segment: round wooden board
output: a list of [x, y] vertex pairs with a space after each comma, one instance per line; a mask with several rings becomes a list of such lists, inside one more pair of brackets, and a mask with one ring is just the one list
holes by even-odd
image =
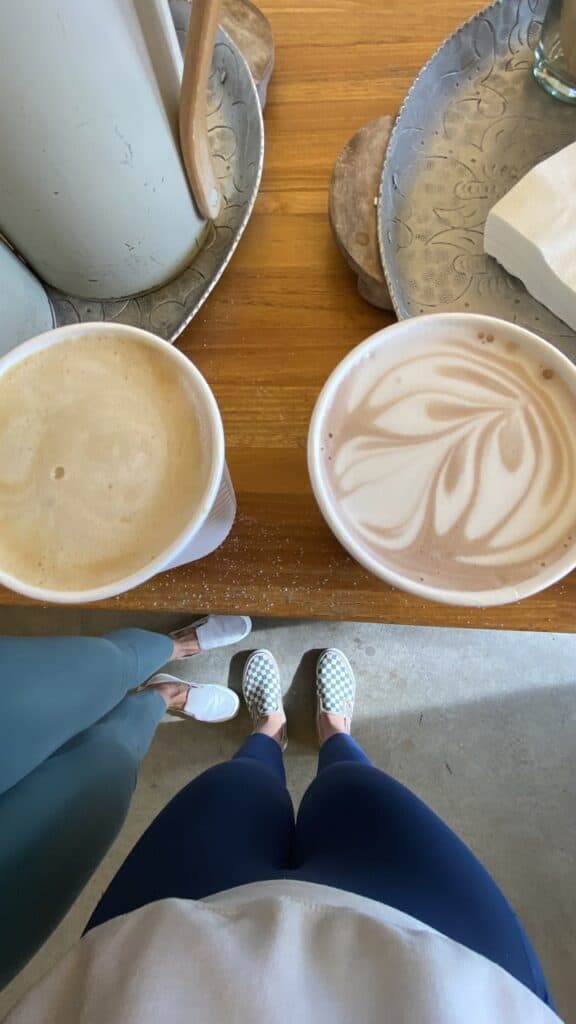
[[219, 18], [219, 22], [241, 51], [248, 64], [256, 85], [262, 109], [265, 105], [268, 85], [274, 66], [274, 42], [271, 27], [267, 18], [251, 0], [223, 0]]
[[358, 289], [363, 298], [377, 307], [389, 310], [393, 308], [381, 264], [377, 231], [377, 199], [383, 162], [394, 120], [392, 116], [385, 115], [370, 122], [355, 133], [340, 153], [335, 164], [330, 187], [329, 206], [330, 220], [335, 239], [346, 260], [358, 278]]

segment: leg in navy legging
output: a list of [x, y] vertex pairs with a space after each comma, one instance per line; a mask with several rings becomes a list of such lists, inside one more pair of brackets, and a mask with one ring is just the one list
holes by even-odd
[[321, 748], [318, 775], [303, 798], [297, 819], [294, 844], [294, 877], [358, 893], [402, 910], [502, 966], [546, 1002], [550, 1002], [543, 971], [520, 922], [493, 879], [467, 847], [431, 809], [399, 782], [372, 766], [366, 754], [352, 738], [341, 733], [328, 739]]
[[145, 832], [120, 869], [92, 915], [88, 928], [153, 901], [173, 896], [194, 899], [251, 882], [279, 877], [286, 874], [290, 860], [294, 826], [293, 806], [287, 790], [281, 749], [274, 739], [256, 734], [249, 737], [231, 761], [211, 768], [195, 779], [176, 795]]

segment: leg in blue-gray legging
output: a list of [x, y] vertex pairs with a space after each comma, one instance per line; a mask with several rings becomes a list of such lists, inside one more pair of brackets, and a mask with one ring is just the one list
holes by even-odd
[[46, 638], [0, 638], [0, 693], [2, 700], [2, 713], [0, 717], [0, 794], [12, 787], [70, 739], [90, 726], [117, 705], [129, 690], [144, 681], [170, 659], [174, 645], [169, 637], [138, 629], [126, 629], [102, 638], [62, 637]]
[[8, 982], [32, 956], [63, 917], [114, 840], [126, 816], [140, 764], [166, 707], [161, 695], [152, 691], [126, 696], [128, 690], [136, 687], [168, 661], [173, 651], [170, 638], [140, 630], [124, 630], [104, 638], [0, 639], [0, 688], [3, 696], [0, 726], [0, 987]]

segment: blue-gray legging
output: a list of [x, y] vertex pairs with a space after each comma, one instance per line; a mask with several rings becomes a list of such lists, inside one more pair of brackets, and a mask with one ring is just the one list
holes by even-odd
[[[497, 962], [551, 1006], [543, 972], [523, 929], [498, 887], [464, 844], [413, 793], [374, 767], [353, 738], [334, 736], [320, 750], [319, 773], [303, 799], [296, 821], [286, 786], [282, 755], [274, 740], [258, 735], [250, 737], [231, 761], [208, 770], [183, 789], [164, 809], [132, 851], [94, 912], [88, 928], [150, 901], [171, 896], [198, 898], [258, 879], [292, 878], [321, 883], [356, 892], [401, 909]], [[168, 637], [130, 629], [102, 639], [0, 639], [0, 663], [5, 696], [0, 724], [0, 925], [0, 973], [5, 983], [27, 960], [57, 924], [104, 855], [125, 818], [140, 761], [165, 710], [162, 698], [152, 691], [126, 697], [127, 690], [141, 683], [169, 659], [172, 647]]]
[[117, 835], [126, 816], [140, 764], [166, 708], [163, 699], [154, 690], [127, 697], [127, 691], [141, 683], [170, 660], [174, 643], [166, 636], [133, 629], [116, 632], [105, 638], [0, 638], [0, 684], [2, 695], [0, 718], [0, 989], [17, 973], [44, 942], [73, 903]]

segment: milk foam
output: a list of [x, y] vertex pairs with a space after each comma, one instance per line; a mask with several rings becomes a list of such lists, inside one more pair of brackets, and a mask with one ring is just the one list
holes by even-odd
[[384, 565], [412, 579], [442, 588], [473, 591], [518, 585], [564, 557], [576, 536], [576, 398], [561, 378], [515, 342], [480, 332], [474, 339], [432, 342], [417, 339], [387, 348], [385, 339], [380, 348], [359, 360], [339, 388], [326, 415], [322, 457], [325, 481], [346, 527], [363, 549]]
[[209, 462], [189, 385], [172, 362], [158, 350], [131, 339], [104, 334], [69, 339], [28, 357], [0, 377], [0, 567], [24, 583], [59, 590], [87, 589], [111, 583], [138, 570], [168, 547], [187, 525], [207, 484]]

